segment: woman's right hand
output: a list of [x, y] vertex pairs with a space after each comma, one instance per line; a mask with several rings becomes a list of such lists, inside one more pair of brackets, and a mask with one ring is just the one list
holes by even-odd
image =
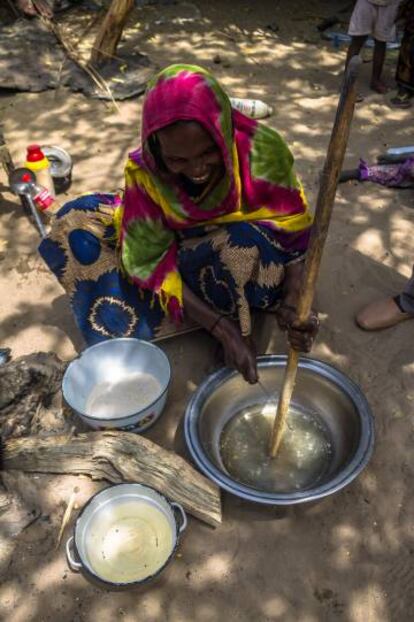
[[242, 374], [245, 380], [251, 384], [255, 384], [258, 380], [256, 354], [252, 340], [249, 338], [244, 338], [241, 334], [239, 328], [229, 319], [222, 317], [211, 332], [222, 344], [224, 352], [226, 366], [235, 368]]
[[255, 348], [250, 338], [243, 338], [237, 325], [225, 316], [221, 316], [214, 311], [203, 301], [197, 297], [187, 285], [183, 282], [183, 291], [184, 307], [186, 316], [192, 320], [197, 322], [215, 337], [223, 346], [225, 358], [225, 364], [238, 370], [248, 382], [252, 384], [256, 383], [258, 379]]

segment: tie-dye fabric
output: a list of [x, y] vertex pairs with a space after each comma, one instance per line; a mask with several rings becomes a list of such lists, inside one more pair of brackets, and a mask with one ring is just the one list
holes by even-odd
[[[178, 266], [178, 233], [199, 226], [250, 222], [272, 230], [281, 248], [288, 252], [300, 252], [306, 249], [311, 219], [302, 189], [293, 169], [293, 157], [286, 144], [277, 132], [231, 109], [229, 98], [214, 77], [201, 68], [188, 65], [174, 65], [161, 72], [149, 84], [143, 107], [142, 130], [142, 148], [130, 154], [125, 173], [124, 209], [119, 234], [122, 262], [127, 273], [140, 287], [157, 293], [162, 307], [175, 321], [182, 318], [182, 278]], [[191, 198], [182, 186], [167, 174], [160, 171], [150, 145], [150, 137], [163, 127], [182, 120], [197, 121], [208, 131], [220, 149], [225, 168], [224, 176], [214, 189], [199, 202]]]

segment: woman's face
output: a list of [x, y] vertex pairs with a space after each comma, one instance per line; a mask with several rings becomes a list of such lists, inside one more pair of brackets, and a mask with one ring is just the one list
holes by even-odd
[[188, 122], [180, 122], [166, 127], [157, 132], [162, 158], [165, 165], [169, 172], [178, 175], [183, 175], [195, 184], [207, 184], [219, 179], [224, 174], [224, 166], [221, 152], [209, 133], [197, 122], [190, 121]]

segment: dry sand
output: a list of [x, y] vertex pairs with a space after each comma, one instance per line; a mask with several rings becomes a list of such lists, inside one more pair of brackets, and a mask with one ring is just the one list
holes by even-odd
[[[116, 620], [148, 622], [254, 622], [408, 622], [414, 619], [413, 439], [414, 361], [411, 321], [382, 333], [366, 334], [356, 328], [352, 317], [363, 304], [379, 296], [400, 291], [413, 261], [413, 192], [351, 182], [340, 187], [318, 288], [322, 327], [312, 355], [335, 365], [362, 386], [375, 415], [377, 439], [374, 455], [367, 470], [348, 489], [312, 507], [262, 508], [223, 494], [224, 523], [214, 531], [192, 518], [178, 555], [162, 580], [140, 592], [111, 593], [92, 586], [67, 569], [63, 545], [56, 553], [54, 544], [65, 505], [75, 484], [81, 487], [81, 502], [100, 486], [84, 478], [19, 477], [27, 508], [39, 510], [41, 517], [15, 538], [7, 538], [8, 554], [3, 556], [0, 592], [0, 619], [15, 622], [58, 620], [65, 622], [112, 622]], [[158, 67], [175, 61], [196, 62], [212, 69], [234, 96], [258, 97], [275, 106], [276, 114], [266, 122], [281, 131], [293, 150], [310, 202], [314, 203], [336, 103], [346, 49], [335, 50], [317, 38], [315, 23], [347, 2], [279, 2], [267, 0], [257, 3], [210, 0], [196, 3], [202, 16], [194, 22], [171, 20], [195, 14], [191, 3], [170, 7], [149, 7], [136, 13], [127, 33], [131, 44], [149, 55]], [[117, 113], [109, 105], [61, 90], [54, 92], [0, 96], [0, 110], [5, 122], [5, 134], [16, 162], [23, 161], [25, 146], [32, 142], [62, 145], [74, 158], [74, 182], [68, 196], [99, 189], [109, 190], [122, 185], [122, 168], [127, 152], [137, 145], [141, 99], [120, 103]], [[0, 286], [1, 345], [11, 346], [14, 356], [48, 349], [69, 360], [83, 344], [72, 320], [64, 292], [36, 255], [37, 234], [6, 187], [4, 175], [0, 172], [1, 209]], [[392, 110], [386, 97], [368, 91], [370, 63], [363, 65], [361, 90], [366, 99], [357, 107], [346, 159], [346, 168], [355, 167], [360, 156], [371, 162], [389, 146], [412, 144], [413, 111]], [[180, 423], [188, 397], [213, 364], [213, 344], [205, 335], [193, 334], [165, 344], [174, 367], [173, 386], [165, 414], [148, 435], [170, 448], [179, 443]], [[285, 337], [275, 329], [268, 351], [286, 352]], [[395, 55], [390, 57], [385, 70], [391, 80]], [[280, 26], [277, 35], [264, 28], [271, 21]], [[76, 18], [62, 17], [68, 25]], [[221, 63], [212, 62], [219, 53]]]

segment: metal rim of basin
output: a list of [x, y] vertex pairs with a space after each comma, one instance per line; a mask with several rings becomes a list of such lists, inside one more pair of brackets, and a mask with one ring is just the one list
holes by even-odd
[[[241, 498], [258, 503], [270, 505], [290, 505], [313, 501], [330, 495], [340, 490], [353, 481], [367, 465], [372, 454], [374, 442], [374, 422], [370, 407], [360, 388], [344, 374], [331, 365], [315, 359], [302, 357], [299, 361], [299, 369], [304, 369], [319, 374], [337, 385], [352, 401], [358, 413], [361, 425], [360, 441], [358, 447], [349, 463], [330, 481], [306, 490], [286, 493], [275, 493], [260, 491], [233, 479], [224, 472], [215, 466], [206, 454], [200, 441], [197, 428], [198, 422], [198, 416], [205, 401], [213, 392], [216, 388], [239, 372], [227, 368], [222, 368], [207, 378], [198, 388], [193, 395], [186, 410], [184, 424], [184, 431], [187, 446], [195, 463], [204, 474], [221, 488]], [[265, 355], [258, 358], [258, 365], [263, 367], [285, 366], [287, 359], [286, 355]]]

